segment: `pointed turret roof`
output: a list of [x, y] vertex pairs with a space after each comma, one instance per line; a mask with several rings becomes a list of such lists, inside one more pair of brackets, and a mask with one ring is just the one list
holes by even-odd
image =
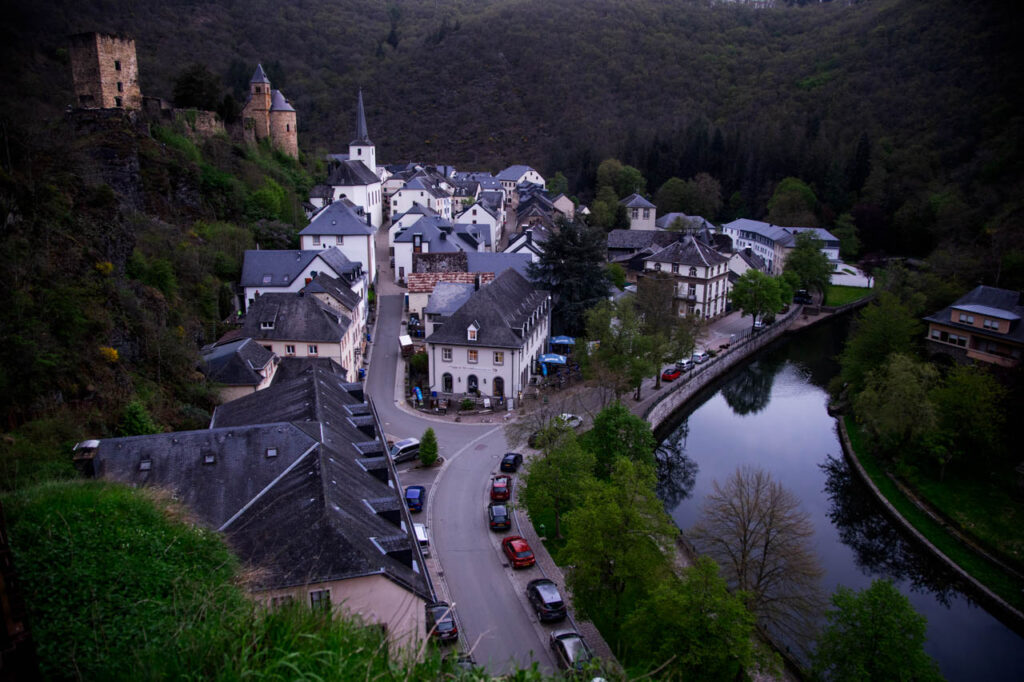
[[269, 84], [270, 82], [261, 64], [258, 64], [250, 83], [264, 83]]
[[362, 92], [360, 88], [358, 95], [357, 108], [357, 123], [356, 138], [349, 144], [356, 145], [372, 145], [368, 135], [364, 109]]

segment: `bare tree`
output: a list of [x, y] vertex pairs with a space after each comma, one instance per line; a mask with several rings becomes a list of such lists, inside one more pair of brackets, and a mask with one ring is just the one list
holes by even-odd
[[813, 530], [808, 514], [802, 511], [797, 497], [777, 482], [763, 469], [746, 466], [737, 469], [721, 486], [717, 480], [702, 507], [702, 516], [689, 535], [699, 551], [718, 561], [729, 586], [747, 593], [748, 604], [762, 626], [788, 643], [806, 643], [812, 639], [825, 603], [820, 583], [823, 572], [817, 557], [810, 547]]

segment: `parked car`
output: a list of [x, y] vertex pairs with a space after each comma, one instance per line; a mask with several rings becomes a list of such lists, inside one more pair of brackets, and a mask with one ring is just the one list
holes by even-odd
[[572, 630], [557, 630], [550, 633], [550, 645], [559, 666], [566, 670], [582, 670], [593, 658], [593, 654], [579, 633]]
[[508, 536], [503, 539], [501, 543], [503, 551], [508, 558], [513, 568], [527, 568], [535, 564], [535, 555], [525, 539], [519, 536]]
[[511, 527], [511, 522], [508, 508], [505, 503], [498, 502], [489, 503], [487, 511], [488, 515], [489, 526], [492, 531], [508, 531]]
[[426, 490], [423, 486], [415, 485], [406, 487], [405, 492], [405, 499], [410, 512], [421, 512], [425, 504], [427, 494]]
[[709, 353], [705, 350], [695, 350], [692, 355], [692, 361], [697, 364], [701, 364], [709, 359]]
[[762, 329], [766, 326], [764, 320], [762, 319], [759, 319], [755, 320], [753, 325], [754, 329]]
[[421, 551], [424, 557], [429, 557], [430, 553], [430, 545], [425, 524], [419, 523], [413, 523], [414, 531], [418, 544], [420, 545]]
[[496, 501], [502, 501], [510, 499], [512, 487], [512, 480], [510, 476], [504, 475], [498, 475], [493, 478], [490, 493], [490, 499]]
[[429, 603], [426, 607], [426, 627], [431, 636], [443, 642], [452, 642], [458, 639], [459, 631], [455, 620], [453, 608], [445, 601]]
[[563, 425], [575, 429], [582, 425], [583, 419], [576, 415], [569, 413], [561, 413], [556, 419]]
[[538, 617], [543, 622], [557, 622], [565, 619], [567, 613], [564, 602], [554, 582], [546, 578], [531, 580], [526, 587], [526, 594]]
[[676, 361], [676, 368], [683, 372], [689, 371], [693, 366], [693, 362], [692, 358], [684, 358]]
[[506, 453], [501, 460], [500, 471], [505, 472], [516, 472], [523, 461], [523, 456], [519, 453]]
[[665, 368], [661, 376], [663, 381], [670, 382], [675, 380], [681, 377], [682, 372], [679, 368], [675, 367]]
[[389, 453], [391, 458], [395, 463], [399, 463], [418, 458], [420, 442], [418, 438], [408, 438], [395, 442], [391, 447]]
[[797, 291], [794, 295], [793, 300], [794, 303], [803, 304], [809, 304], [813, 303], [813, 298], [810, 294], [806, 289], [802, 289]]

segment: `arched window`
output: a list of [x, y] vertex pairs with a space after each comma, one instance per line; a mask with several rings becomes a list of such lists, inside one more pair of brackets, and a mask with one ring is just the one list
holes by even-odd
[[453, 378], [451, 373], [444, 373], [442, 377], [442, 391], [446, 393], [453, 393]]
[[472, 393], [478, 392], [479, 388], [479, 384], [478, 379], [476, 375], [469, 375], [467, 378], [467, 392]]

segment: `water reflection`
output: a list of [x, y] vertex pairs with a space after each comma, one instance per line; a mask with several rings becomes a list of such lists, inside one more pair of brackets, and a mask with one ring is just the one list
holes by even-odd
[[696, 462], [686, 454], [686, 439], [689, 432], [689, 424], [685, 419], [675, 432], [676, 440], [666, 441], [659, 445], [655, 453], [658, 482], [656, 489], [657, 494], [669, 511], [692, 494], [699, 468]]
[[738, 371], [737, 375], [722, 388], [721, 392], [727, 403], [734, 412], [741, 416], [761, 412], [770, 402], [774, 379], [785, 363], [785, 356], [775, 353], [750, 364]]
[[856, 564], [870, 575], [884, 577], [909, 584], [911, 590], [928, 592], [944, 606], [949, 607], [953, 596], [957, 595], [959, 586], [954, 574], [922, 552], [917, 551], [903, 536], [874, 502], [870, 493], [861, 481], [852, 475], [848, 463], [843, 459], [829, 456], [820, 466], [827, 476], [825, 490], [831, 502], [828, 515], [838, 532], [841, 541], [852, 549]]

